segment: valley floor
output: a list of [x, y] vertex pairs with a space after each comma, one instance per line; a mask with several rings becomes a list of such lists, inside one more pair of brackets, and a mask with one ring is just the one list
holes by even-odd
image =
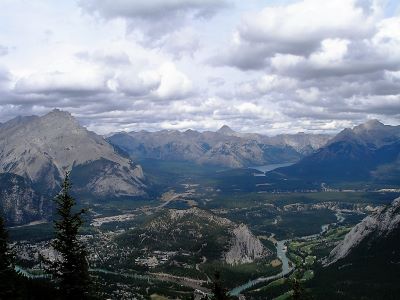
[[[118, 299], [161, 297], [189, 299], [194, 290], [199, 294], [206, 294], [210, 292], [212, 278], [215, 271], [220, 271], [225, 286], [230, 290], [232, 295], [244, 294], [247, 299], [261, 299], [278, 297], [282, 299], [289, 297], [292, 289], [291, 280], [296, 277], [306, 286], [331, 250], [355, 224], [378, 208], [391, 202], [399, 193], [395, 190], [362, 192], [346, 191], [295, 192], [277, 193], [254, 191], [235, 190], [236, 182], [230, 182], [230, 189], [219, 187], [213, 176], [206, 176], [211, 171], [197, 172], [176, 177], [173, 184], [167, 180], [168, 174], [161, 173], [165, 180], [165, 184], [160, 190], [159, 197], [141, 202], [125, 200], [90, 205], [89, 217], [81, 237], [88, 245], [91, 274], [103, 296]], [[198, 238], [194, 236], [180, 242], [180, 248], [173, 250], [162, 247], [163, 242], [143, 245], [143, 237], [138, 236], [135, 241], [120, 239], [128, 232], [135, 232], [170, 209], [186, 210], [194, 206], [220, 218], [224, 218], [237, 224], [245, 224], [271, 254], [243, 264], [231, 265], [223, 261], [222, 257], [214, 257], [212, 253], [204, 253], [189, 246]], [[37, 254], [50, 255], [49, 245], [52, 234], [52, 223], [41, 223], [9, 229], [18, 258], [18, 264], [28, 276], [37, 277], [43, 276]], [[167, 239], [175, 239], [173, 235]], [[162, 237], [152, 237], [156, 240]]]

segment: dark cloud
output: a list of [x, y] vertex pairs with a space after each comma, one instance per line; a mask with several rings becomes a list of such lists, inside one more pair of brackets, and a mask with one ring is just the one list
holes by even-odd
[[234, 45], [228, 49], [218, 54], [213, 56], [207, 60], [208, 63], [215, 66], [225, 66], [223, 65], [233, 66], [245, 71], [250, 70], [260, 70], [265, 69], [269, 60], [269, 56], [265, 54], [265, 45], [252, 45], [246, 42], [239, 45]]
[[203, 17], [209, 17], [215, 14], [218, 10], [227, 6], [229, 4], [224, 0], [154, 0], [140, 1], [118, 0], [81, 0], [80, 5], [89, 12], [96, 12], [106, 18], [114, 18], [121, 17], [131, 19], [139, 18], [142, 19], [151, 19], [168, 18], [177, 14], [191, 12], [196, 18]]
[[220, 10], [229, 6], [229, 3], [225, 0], [149, 0], [143, 1], [115, 0], [81, 0], [79, 3], [83, 10], [90, 14], [96, 14], [101, 17], [107, 19], [113, 19], [120, 18], [126, 20], [127, 27], [127, 31], [131, 33], [139, 33], [139, 37], [143, 43], [154, 47], [159, 45], [161, 39], [182, 27], [190, 20], [203, 19], [207, 19], [213, 16]]

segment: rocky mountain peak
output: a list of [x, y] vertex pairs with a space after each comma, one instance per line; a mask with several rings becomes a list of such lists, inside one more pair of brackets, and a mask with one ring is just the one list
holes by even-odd
[[376, 119], [372, 119], [370, 120], [369, 120], [363, 124], [361, 125], [364, 126], [366, 128], [373, 128], [386, 126], [383, 123]]
[[335, 142], [341, 141], [352, 142], [356, 142], [361, 145], [373, 145], [378, 148], [391, 143], [399, 139], [400, 137], [400, 126], [394, 126], [386, 125], [375, 119], [374, 120], [370, 120], [351, 129], [347, 128], [342, 131], [333, 139], [332, 138], [331, 144]]
[[89, 189], [92, 194], [103, 196], [111, 194], [118, 196], [123, 195], [135, 196], [144, 194], [144, 187], [141, 181], [143, 176], [141, 169], [137, 166], [135, 167], [130, 160], [119, 155], [109, 143], [103, 138], [81, 126], [77, 120], [68, 112], [56, 109], [41, 117], [28, 118], [9, 128], [4, 126], [0, 127], [0, 172], [11, 173], [19, 175], [42, 187], [44, 192], [51, 193], [58, 189], [60, 181], [66, 170], [72, 170], [72, 175], [81, 172], [85, 169], [96, 168], [97, 172], [91, 173], [91, 177], [85, 176], [87, 182], [84, 188]]
[[79, 126], [79, 124], [77, 120], [71, 115], [71, 113], [57, 109], [54, 109], [42, 117], [41, 118], [41, 119], [49, 121], [56, 121], [69, 122], [74, 124], [75, 125]]
[[224, 135], [231, 135], [237, 133], [229, 127], [230, 126], [224, 125], [217, 131], [217, 132]]
[[366, 122], [355, 127], [354, 128], [353, 130], [357, 133], [365, 131], [376, 130], [384, 130], [386, 126], [378, 120], [376, 119], [371, 119]]

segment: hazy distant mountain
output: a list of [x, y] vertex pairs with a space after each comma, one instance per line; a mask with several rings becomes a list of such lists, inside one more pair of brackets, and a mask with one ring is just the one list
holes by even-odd
[[295, 134], [282, 134], [269, 138], [269, 142], [273, 145], [284, 145], [289, 146], [293, 148], [300, 153], [304, 154], [308, 154], [312, 153], [316, 150], [324, 146], [332, 137], [331, 135], [323, 134], [314, 134], [299, 133]]
[[372, 120], [351, 129], [346, 129], [341, 132], [323, 147], [292, 166], [276, 170], [275, 172], [288, 177], [293, 177], [321, 181], [350, 181], [367, 180], [384, 181], [388, 183], [399, 183], [400, 179], [397, 175], [400, 170], [400, 126], [393, 126], [385, 125], [375, 120]]
[[215, 132], [208, 131], [200, 132], [189, 130], [183, 132], [172, 130], [165, 130], [154, 132], [149, 132], [145, 131], [125, 133], [118, 133], [113, 135], [108, 138], [110, 142], [129, 153], [132, 158], [152, 158], [164, 160], [181, 160], [195, 162], [201, 164], [215, 165], [234, 168], [274, 163], [289, 162], [293, 162], [299, 160], [304, 154], [319, 148], [326, 143], [331, 136], [325, 135], [308, 135], [306, 134], [269, 137], [258, 134], [248, 133], [238, 133], [225, 125]]
[[144, 177], [141, 167], [132, 163], [129, 159], [122, 156], [103, 138], [87, 130], [78, 123], [69, 113], [57, 110], [53, 111], [41, 117], [34, 116], [30, 117], [18, 117], [3, 124], [0, 128], [0, 173], [10, 173], [19, 175], [30, 181], [37, 190], [45, 194], [52, 195], [60, 188], [60, 182], [66, 171], [70, 170], [73, 178], [75, 191], [87, 193], [97, 197], [139, 196], [145, 194], [143, 181]]

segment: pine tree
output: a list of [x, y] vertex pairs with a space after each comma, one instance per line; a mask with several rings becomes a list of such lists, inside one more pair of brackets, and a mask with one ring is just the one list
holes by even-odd
[[296, 300], [301, 300], [302, 298], [302, 290], [300, 284], [300, 280], [298, 278], [294, 278], [293, 283], [293, 299]]
[[11, 256], [9, 247], [8, 242], [8, 232], [6, 231], [5, 224], [3, 217], [0, 214], [0, 274], [2, 274], [11, 270], [12, 270], [12, 256]]
[[70, 194], [71, 184], [69, 178], [69, 174], [67, 172], [62, 186], [62, 190], [56, 198], [57, 212], [59, 219], [54, 222], [56, 233], [55, 239], [52, 245], [60, 257], [60, 258], [51, 264], [53, 276], [59, 282], [61, 295], [66, 299], [87, 299], [89, 288], [89, 276], [87, 258], [87, 253], [84, 245], [78, 239], [78, 231], [83, 223], [82, 216], [84, 210], [74, 213], [73, 209], [76, 203], [74, 198]]
[[230, 299], [230, 298], [227, 293], [228, 292], [226, 288], [224, 288], [221, 279], [220, 272], [218, 271], [217, 270], [214, 274], [213, 288], [212, 291], [214, 296], [213, 299], [216, 300], [226, 300]]
[[16, 275], [13, 264], [13, 257], [10, 250], [8, 242], [8, 232], [6, 231], [5, 224], [3, 217], [0, 214], [0, 299], [12, 299], [14, 292], [14, 283]]
[[301, 283], [301, 273], [302, 275], [304, 271], [302, 268], [296, 272], [294, 277], [292, 281], [293, 296], [293, 300], [305, 300], [310, 299], [309, 295], [306, 292]]

